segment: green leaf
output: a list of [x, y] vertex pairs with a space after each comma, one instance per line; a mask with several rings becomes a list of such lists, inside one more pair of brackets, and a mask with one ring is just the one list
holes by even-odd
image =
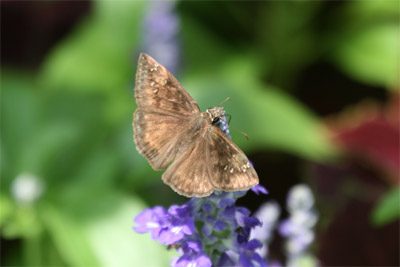
[[146, 2], [142, 1], [93, 1], [94, 12], [87, 18], [62, 42], [50, 53], [43, 67], [40, 79], [44, 87], [53, 90], [69, 90], [79, 93], [99, 93], [107, 96], [106, 115], [110, 122], [118, 123], [120, 118], [124, 118], [133, 111], [132, 102], [133, 97], [131, 91], [134, 78], [134, 67], [136, 60], [132, 57], [137, 51], [140, 40], [140, 30], [143, 13], [143, 8]]
[[2, 192], [0, 196], [0, 227], [4, 227], [4, 225], [9, 219], [15, 211], [15, 208], [10, 198]]
[[51, 163], [55, 158], [65, 156], [59, 154], [61, 150], [64, 151], [76, 143], [79, 138], [79, 132], [75, 125], [62, 122], [57, 124], [43, 126], [43, 128], [33, 135], [29, 143], [28, 143], [18, 161], [17, 169], [22, 172], [22, 171], [31, 172], [35, 174], [42, 174], [46, 172], [52, 164]]
[[12, 176], [17, 175], [17, 163], [24, 154], [23, 152], [27, 145], [31, 141], [31, 137], [40, 126], [41, 118], [40, 113], [42, 107], [42, 103], [35, 93], [37, 90], [34, 80], [31, 76], [25, 74], [2, 70], [1, 87], [1, 113], [1, 155], [2, 169], [1, 167], [2, 182], [9, 182]]
[[375, 206], [372, 212], [371, 217], [372, 224], [376, 226], [381, 226], [389, 223], [399, 218], [400, 214], [400, 187], [396, 187], [385, 193], [378, 202]]
[[354, 78], [363, 82], [376, 86], [383, 86], [389, 89], [397, 89], [399, 85], [399, 74], [400, 72], [398, 63], [400, 59], [400, 44], [398, 34], [400, 27], [396, 24], [381, 24], [360, 31], [352, 32], [341, 38], [336, 50], [333, 54], [334, 60], [340, 65], [342, 69]]
[[42, 215], [46, 228], [50, 233], [57, 248], [62, 257], [69, 265], [76, 266], [99, 266], [99, 262], [94, 253], [88, 241], [82, 224], [73, 217], [62, 211], [62, 208], [51, 205], [48, 205], [43, 208]]
[[63, 205], [52, 206], [48, 205], [43, 208], [43, 218], [53, 238], [59, 252], [67, 263], [73, 266], [168, 266], [169, 260], [177, 253], [168, 251], [165, 246], [160, 245], [147, 234], [138, 234], [132, 230], [133, 222], [133, 218], [145, 208], [141, 202], [134, 198], [124, 196], [112, 190], [109, 190], [97, 198], [81, 203], [76, 202], [74, 206], [66, 207]]
[[132, 230], [133, 222], [133, 218], [144, 209], [144, 205], [135, 199], [121, 196], [109, 196], [99, 203], [96, 202], [92, 208], [101, 211], [105, 204], [111, 202], [113, 210], [105, 214], [102, 217], [90, 222], [88, 226], [88, 238], [96, 253], [99, 257], [101, 262], [101, 266], [167, 266], [171, 258], [177, 254], [175, 251], [168, 251], [166, 247], [151, 239], [150, 234], [138, 234]]
[[101, 1], [94, 2], [94, 11], [72, 34], [51, 52], [44, 66], [42, 75], [46, 85], [50, 85], [54, 88], [66, 88], [79, 91], [84, 90], [113, 90], [109, 93], [114, 93], [118, 88], [123, 89], [132, 76], [133, 64], [131, 56], [136, 47], [139, 40], [139, 32], [140, 28], [144, 2], [138, 1], [121, 1], [117, 2]]

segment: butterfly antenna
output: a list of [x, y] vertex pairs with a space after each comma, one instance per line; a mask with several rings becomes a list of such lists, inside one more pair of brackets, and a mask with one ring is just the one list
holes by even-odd
[[224, 103], [228, 101], [230, 101], [230, 97], [228, 97], [217, 106], [220, 106]]
[[231, 117], [233, 117], [229, 114], [225, 114], [225, 117], [229, 117], [227, 124], [229, 125], [231, 121]]
[[240, 133], [246, 137], [247, 141], [249, 141], [249, 137], [246, 133], [239, 130], [235, 127], [234, 126], [230, 126], [228, 127], [232, 127], [232, 128]]

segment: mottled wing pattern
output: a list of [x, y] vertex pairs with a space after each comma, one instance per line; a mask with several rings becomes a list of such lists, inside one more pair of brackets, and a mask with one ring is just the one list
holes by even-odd
[[207, 142], [206, 153], [210, 177], [210, 181], [216, 190], [227, 191], [233, 191], [246, 190], [259, 183], [258, 175], [244, 153], [216, 126], [212, 125], [210, 128], [206, 137]]
[[187, 197], [204, 197], [210, 195], [213, 191], [213, 187], [209, 179], [209, 172], [206, 159], [205, 161], [204, 159], [207, 147], [207, 142], [202, 136], [205, 129], [204, 127], [200, 132], [192, 137], [192, 142], [188, 143], [187, 144], [178, 155], [174, 162], [168, 168], [162, 176], [163, 181], [171, 187], [176, 192]]
[[144, 54], [140, 54], [137, 68], [136, 77], [135, 95], [138, 106], [148, 111], [175, 116], [186, 116], [200, 113], [199, 106], [167, 69], [159, 64], [151, 56]]

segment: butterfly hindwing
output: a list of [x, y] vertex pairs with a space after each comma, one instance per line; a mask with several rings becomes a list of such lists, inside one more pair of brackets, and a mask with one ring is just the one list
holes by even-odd
[[209, 170], [206, 161], [202, 159], [206, 152], [207, 146], [206, 140], [200, 136], [203, 134], [200, 132], [192, 137], [192, 142], [187, 142], [187, 146], [185, 145], [181, 148], [182, 153], [178, 153], [176, 160], [168, 168], [162, 176], [163, 181], [170, 186], [173, 190], [182, 195], [189, 197], [202, 197], [210, 195], [213, 191], [213, 187], [209, 179]]
[[136, 76], [135, 95], [138, 106], [148, 111], [171, 115], [174, 116], [186, 116], [200, 113], [198, 105], [182, 86], [166, 68], [159, 64], [151, 57], [145, 54], [140, 54]]
[[210, 175], [210, 180], [215, 190], [228, 191], [246, 190], [257, 184], [258, 184], [258, 176], [256, 172], [246, 156], [233, 142], [233, 141], [226, 136], [224, 132], [217, 127], [212, 125], [206, 138], [207, 140], [207, 159]]

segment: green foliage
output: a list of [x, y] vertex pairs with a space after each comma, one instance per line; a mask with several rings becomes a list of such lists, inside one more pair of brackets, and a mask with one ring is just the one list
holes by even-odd
[[331, 42], [333, 53], [330, 54], [332, 59], [347, 73], [352, 77], [363, 82], [376, 86], [382, 86], [388, 89], [398, 89], [399, 81], [400, 42], [398, 35], [400, 30], [398, 19], [400, 12], [398, 8], [398, 1], [392, 1], [354, 1], [344, 7], [343, 14], [340, 18], [346, 22], [333, 39], [336, 40]]
[[144, 12], [144, 1], [99, 1], [95, 3], [93, 14], [82, 22], [79, 26], [67, 39], [54, 49], [44, 64], [40, 79], [44, 87], [53, 90], [68, 90], [75, 91], [80, 94], [89, 92], [98, 94], [102, 94], [106, 97], [107, 105], [104, 111], [110, 123], [119, 123], [132, 109], [132, 94], [128, 93], [132, 90], [134, 68], [136, 61], [136, 54], [141, 36], [140, 27]]
[[400, 71], [398, 67], [398, 63], [400, 59], [399, 47], [400, 43], [397, 36], [400, 29], [397, 25], [392, 25], [379, 25], [368, 29], [359, 33], [351, 34], [341, 42], [337, 48], [336, 57], [337, 62], [342, 66], [343, 70], [347, 72], [354, 77], [369, 84], [378, 86], [382, 85], [390, 89], [396, 89], [399, 84], [398, 76]]
[[54, 239], [55, 244], [62, 255], [68, 262], [72, 266], [120, 266], [124, 265], [137, 266], [142, 266], [149, 265], [154, 266], [165, 265], [171, 256], [163, 247], [144, 235], [138, 235], [131, 230], [132, 224], [132, 215], [137, 214], [144, 209], [144, 205], [137, 199], [130, 197], [123, 196], [120, 192], [115, 192], [108, 190], [103, 193], [101, 198], [91, 200], [62, 210], [58, 208], [50, 206], [46, 206], [44, 210], [43, 219], [46, 227], [50, 232]]
[[385, 193], [378, 202], [375, 206], [373, 210], [371, 215], [371, 219], [372, 223], [376, 226], [382, 226], [389, 223], [399, 219], [400, 215], [400, 187], [396, 187], [391, 190]]

